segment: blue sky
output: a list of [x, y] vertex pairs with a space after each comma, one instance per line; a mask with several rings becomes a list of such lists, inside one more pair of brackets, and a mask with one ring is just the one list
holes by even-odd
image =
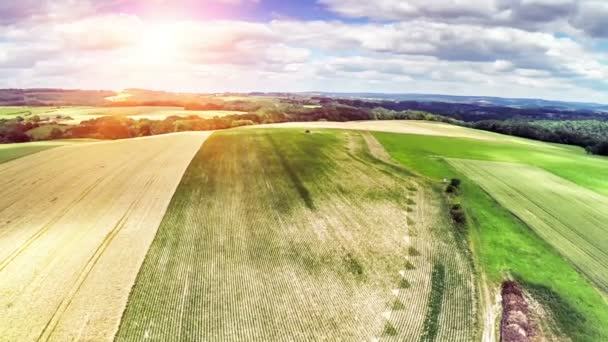
[[309, 91], [421, 93], [531, 97], [579, 101], [608, 102], [608, 2], [595, 0], [433, 0], [309, 0], [291, 1], [269, 0], [79, 0], [24, 0], [0, 2], [0, 87], [48, 87], [110, 89], [118, 90], [129, 87], [202, 92], [229, 91]]

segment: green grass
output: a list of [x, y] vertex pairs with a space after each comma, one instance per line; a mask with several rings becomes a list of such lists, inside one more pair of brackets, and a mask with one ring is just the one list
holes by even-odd
[[437, 262], [433, 265], [433, 269], [431, 279], [431, 293], [428, 302], [428, 310], [424, 322], [423, 334], [420, 339], [420, 341], [435, 341], [440, 328], [439, 323], [439, 317], [441, 313], [445, 289], [445, 280], [446, 276], [445, 267], [441, 262]]
[[[403, 239], [406, 227], [403, 218], [407, 213], [401, 203], [406, 200], [408, 182], [404, 175], [394, 176], [386, 166], [372, 158], [361, 149], [354, 151], [347, 149], [348, 134], [340, 131], [317, 130], [314, 134], [304, 134], [302, 130], [247, 129], [216, 132], [204, 144], [188, 168], [173, 198], [135, 283], [117, 337], [120, 342], [147, 338], [161, 340], [370, 340], [383, 334], [394, 335], [397, 328], [382, 320], [382, 314], [395, 298], [391, 291], [400, 283], [398, 277], [408, 251]], [[425, 306], [426, 298], [421, 294], [419, 303], [407, 304]], [[356, 143], [365, 144], [360, 135]], [[420, 291], [412, 286], [406, 291]]]
[[36, 127], [38, 128], [31, 129], [27, 131], [27, 135], [29, 135], [32, 139], [33, 140], [44, 140], [48, 139], [52, 131], [56, 128], [64, 132], [69, 128], [69, 126], [63, 125], [56, 125], [50, 124], [52, 125], [47, 125]]
[[608, 212], [608, 198], [556, 176], [544, 170], [522, 164], [454, 159], [449, 159], [450, 164], [481, 186], [486, 191], [492, 195], [494, 199], [523, 221], [605, 291], [608, 291]]
[[536, 166], [588, 189], [608, 195], [608, 158], [587, 156], [580, 148], [546, 144], [520, 144], [497, 141], [484, 141], [468, 139], [385, 133], [373, 133], [393, 158], [405, 166], [434, 180], [439, 188], [443, 178], [462, 178], [461, 195], [462, 204], [469, 218], [469, 237], [477, 261], [492, 282], [498, 284], [508, 275], [518, 276], [525, 284], [533, 284], [538, 288], [545, 288], [564, 305], [548, 306], [548, 310], [559, 310], [553, 313], [554, 317], [567, 317], [567, 313], [560, 311], [567, 307], [574, 316], [582, 319], [560, 321], [564, 330], [574, 341], [608, 341], [608, 306], [605, 295], [600, 294], [598, 290], [551, 246], [491, 197], [475, 183], [448, 164], [444, 157], [452, 158], [515, 162]]
[[514, 143], [500, 140], [496, 141], [474, 139], [387, 133], [373, 133], [394, 158], [406, 166], [410, 166], [420, 173], [436, 179], [456, 177], [456, 172], [445, 166], [444, 157], [451, 158], [514, 162], [524, 163], [542, 168], [561, 177], [600, 193], [608, 195], [608, 158], [587, 155], [582, 148], [564, 145], [549, 144], [537, 142], [530, 144]]

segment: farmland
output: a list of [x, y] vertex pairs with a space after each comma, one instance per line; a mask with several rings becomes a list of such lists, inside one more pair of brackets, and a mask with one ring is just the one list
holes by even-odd
[[78, 143], [90, 142], [95, 140], [79, 139], [72, 139], [70, 140], [61, 140], [38, 142], [4, 144], [0, 144], [0, 163], [2, 163], [25, 156], [31, 154], [60, 146]]
[[496, 199], [504, 207], [512, 212], [529, 226], [542, 238], [554, 247], [601, 288], [608, 292], [608, 227], [603, 226], [608, 220], [608, 198], [558, 177], [546, 171], [523, 164], [450, 159], [449, 163], [479, 185]]
[[132, 284], [173, 193], [187, 165], [207, 135], [203, 133], [184, 133], [173, 135], [109, 142], [74, 144], [32, 154], [0, 165], [2, 184], [0, 192], [0, 272], [0, 323], [1, 339], [11, 341], [46, 340], [111, 340], [117, 327]]
[[0, 117], [11, 118], [19, 116], [26, 118], [37, 115], [42, 119], [50, 119], [65, 124], [77, 124], [82, 121], [105, 116], [123, 116], [135, 119], [139, 119], [162, 120], [169, 116], [187, 116], [191, 115], [198, 116], [202, 118], [210, 118], [216, 116], [223, 116], [233, 114], [243, 114], [243, 112], [214, 110], [205, 111], [199, 110], [186, 110], [182, 107], [139, 106], [125, 107], [98, 107], [76, 106], [44, 106], [40, 107], [22, 106], [17, 106], [13, 107], [0, 107]]
[[[373, 133], [394, 159], [410, 169], [437, 181], [443, 178], [458, 177], [463, 179], [461, 200], [469, 218], [469, 239], [477, 262], [490, 283], [497, 284], [509, 276], [520, 280], [544, 307], [551, 317], [547, 321], [558, 333], [577, 341], [602, 341], [607, 339], [608, 306], [605, 297], [592, 282], [550, 244], [554, 237], [547, 242], [521, 220], [512, 213], [515, 209], [501, 206], [501, 194], [493, 192], [496, 185], [488, 186], [484, 189], [477, 184], [479, 177], [470, 179], [446, 160], [461, 159], [495, 161], [524, 164], [523, 170], [534, 170], [533, 174], [541, 177], [542, 181], [536, 180], [537, 185], [527, 184], [524, 177], [519, 177], [513, 186], [539, 191], [538, 196], [542, 195], [543, 191], [564, 191], [568, 193], [588, 194], [593, 198], [607, 194], [608, 159], [585, 155], [583, 149], [560, 145], [541, 144], [531, 145], [515, 144], [502, 141], [480, 141], [463, 138], [378, 133]], [[581, 197], [573, 197], [559, 203], [560, 217], [566, 221], [578, 217], [577, 210], [581, 210], [581, 204], [575, 201]], [[594, 228], [584, 230], [585, 234], [593, 234]], [[564, 183], [569, 184], [569, 191], [562, 188]]]
[[[318, 340], [467, 341], [493, 337], [498, 322], [493, 295], [504, 279], [516, 279], [540, 306], [542, 336], [559, 340], [602, 341], [608, 337], [608, 305], [606, 301], [606, 223], [608, 159], [586, 155], [580, 148], [542, 143], [438, 123], [414, 121], [275, 123], [209, 133], [181, 133], [106, 142], [70, 140], [2, 145], [0, 171], [4, 183], [0, 195], [0, 308], [0, 329], [9, 340], [193, 340]], [[452, 202], [463, 206], [467, 219], [466, 229], [455, 224], [449, 214]], [[441, 179], [458, 178], [463, 180], [456, 195], [445, 195]]]
[[214, 133], [205, 143], [189, 167], [173, 198], [135, 283], [117, 337], [121, 341], [149, 339], [216, 340], [314, 340], [318, 339], [369, 340], [376, 339], [418, 341], [423, 334], [429, 340], [469, 341], [476, 335], [476, 297], [472, 269], [464, 253], [455, 243], [449, 221], [441, 210], [441, 199], [423, 182], [404, 169], [375, 158], [360, 133], [320, 130], [308, 134], [292, 129], [245, 129]]

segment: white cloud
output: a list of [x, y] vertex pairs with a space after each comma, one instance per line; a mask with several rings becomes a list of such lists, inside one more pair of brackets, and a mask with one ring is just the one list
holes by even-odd
[[[102, 88], [144, 87], [194, 91], [215, 90], [298, 90], [442, 92], [520, 96], [573, 97], [595, 98], [602, 92], [590, 90], [589, 85], [605, 84], [608, 77], [608, 65], [599, 62], [606, 56], [592, 50], [588, 42], [574, 35], [569, 38], [557, 38], [551, 25], [588, 32], [597, 36], [603, 34], [601, 5], [590, 1], [583, 6], [570, 0], [439, 0], [431, 2], [419, 0], [407, 1], [379, 0], [375, 2], [324, 0], [334, 11], [347, 15], [401, 20], [365, 22], [276, 20], [269, 22], [176, 20], [156, 21], [135, 15], [90, 12], [94, 2], [75, 6], [72, 12], [59, 10], [61, 4], [68, 4], [75, 0], [43, 1], [41, 7], [55, 6], [56, 10], [43, 14], [26, 12], [27, 20], [8, 23], [0, 27], [0, 86], [48, 86]], [[119, 0], [103, 3], [108, 6], [124, 3]], [[48, 13], [62, 13], [61, 21], [57, 15]]]

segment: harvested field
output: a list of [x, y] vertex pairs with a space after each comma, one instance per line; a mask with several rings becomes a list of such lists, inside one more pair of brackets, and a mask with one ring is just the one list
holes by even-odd
[[[434, 259], [449, 255], [454, 261], [445, 267], [445, 283], [466, 285], [453, 288], [459, 297], [445, 291], [441, 301], [442, 307], [452, 311], [433, 314], [434, 320], [447, 324], [435, 333], [452, 341], [470, 341], [475, 334], [474, 291], [469, 287], [472, 274], [466, 263], [461, 265], [448, 231], [430, 216], [420, 216], [426, 207], [435, 205], [431, 192], [412, 175], [373, 157], [359, 133], [322, 130], [309, 134], [297, 130], [275, 129], [239, 130], [217, 132], [207, 140], [184, 175], [135, 283], [117, 337], [118, 341], [163, 340], [369, 340], [377, 339], [419, 341], [424, 326], [431, 284], [431, 271]], [[445, 237], [435, 241], [435, 234]], [[450, 249], [441, 249], [449, 243]]]
[[454, 159], [449, 159], [449, 163], [479, 185], [501, 204], [524, 222], [605, 292], [608, 291], [608, 212], [608, 197], [599, 194], [538, 168], [522, 164]]
[[14, 107], [0, 107], [0, 117], [13, 118], [19, 116], [27, 118], [37, 115], [42, 119], [50, 119], [62, 124], [78, 124], [83, 121], [106, 116], [125, 116], [136, 120], [140, 119], [163, 120], [167, 117], [173, 115], [186, 117], [191, 115], [203, 118], [211, 118], [217, 116], [223, 116], [237, 114], [243, 114], [246, 112], [234, 111], [210, 110], [209, 111], [193, 110], [185, 110], [181, 107], [143, 106], [115, 107], [61, 106], [44, 106], [38, 107], [16, 106]]
[[455, 137], [469, 138], [483, 140], [492, 140], [517, 139], [489, 132], [476, 130], [448, 124], [435, 122], [408, 120], [376, 120], [374, 121], [360, 121], [338, 122], [326, 121], [304, 122], [291, 122], [275, 124], [269, 124], [254, 126], [256, 127], [297, 128], [326, 128], [345, 129], [375, 131], [424, 135]]
[[193, 156], [209, 133], [183, 133], [144, 138], [60, 147], [21, 158], [0, 165], [0, 306], [0, 339], [10, 341], [52, 340], [57, 341], [75, 340], [106, 341], [112, 340], [119, 323], [130, 289], [180, 178]]
[[16, 143], [4, 144], [0, 144], [0, 163], [2, 163], [38, 152], [61, 146], [96, 141], [92, 139], [71, 139], [67, 140], [56, 140], [40, 142]]

